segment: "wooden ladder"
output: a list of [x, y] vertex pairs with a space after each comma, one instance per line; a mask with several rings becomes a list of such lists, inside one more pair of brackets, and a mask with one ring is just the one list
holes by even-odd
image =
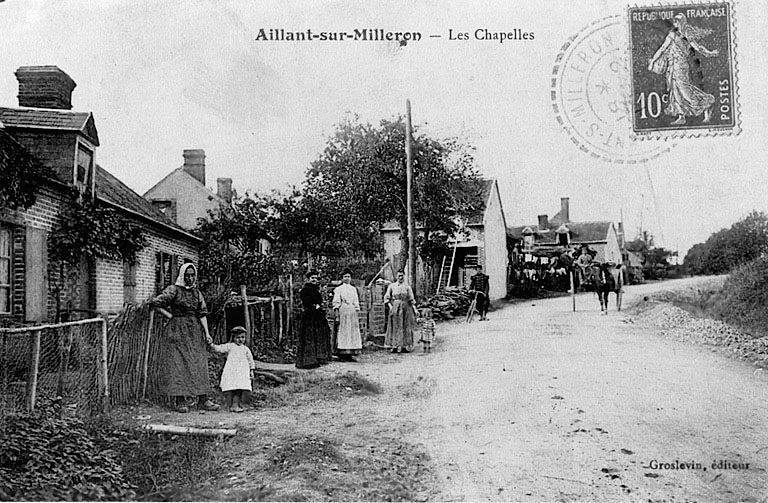
[[441, 289], [448, 286], [455, 261], [457, 248], [458, 247], [454, 246], [452, 255], [450, 263], [448, 268], [446, 268], [447, 258], [447, 254], [443, 259], [441, 267], [441, 271], [438, 282], [436, 293], [437, 294], [441, 293]]

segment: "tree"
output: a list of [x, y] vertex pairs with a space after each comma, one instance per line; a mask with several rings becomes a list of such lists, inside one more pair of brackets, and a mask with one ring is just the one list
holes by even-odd
[[727, 229], [723, 229], [711, 235], [704, 243], [700, 243], [691, 248], [685, 258], [684, 263], [687, 270], [692, 274], [724, 274], [737, 267], [752, 261], [768, 253], [768, 216], [762, 212], [753, 211]]
[[262, 198], [252, 197], [247, 194], [243, 197], [236, 198], [231, 207], [221, 207], [218, 211], [210, 212], [208, 219], [200, 219], [194, 232], [204, 241], [200, 250], [200, 277], [205, 286], [223, 285], [227, 290], [242, 284], [257, 290], [270, 290], [278, 272], [275, 260], [261, 252], [261, 239], [271, 239], [267, 229], [270, 208]]
[[[335, 238], [328, 241], [339, 246], [338, 252], [376, 256], [382, 251], [378, 232], [386, 222], [395, 221], [400, 226], [403, 245], [400, 267], [407, 261], [408, 240], [407, 233], [405, 123], [402, 117], [381, 121], [378, 126], [360, 123], [355, 116], [339, 124], [323, 152], [307, 172], [307, 179], [302, 190], [303, 204], [322, 215], [324, 224], [314, 231]], [[446, 239], [458, 229], [458, 218], [469, 215], [481, 206], [481, 186], [474, 163], [473, 148], [457, 139], [438, 141], [423, 135], [415, 127], [413, 146], [414, 214], [417, 225], [423, 228], [423, 235], [416, 244], [423, 259], [429, 259], [438, 254]]]

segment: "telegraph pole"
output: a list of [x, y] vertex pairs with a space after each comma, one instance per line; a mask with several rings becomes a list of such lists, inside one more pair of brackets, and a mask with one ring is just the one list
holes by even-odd
[[415, 296], [418, 298], [416, 254], [415, 235], [415, 228], [413, 208], [413, 194], [412, 137], [411, 107], [410, 100], [406, 99], [406, 167], [407, 189], [407, 204], [408, 238], [409, 245], [408, 256], [408, 262], [409, 280]]

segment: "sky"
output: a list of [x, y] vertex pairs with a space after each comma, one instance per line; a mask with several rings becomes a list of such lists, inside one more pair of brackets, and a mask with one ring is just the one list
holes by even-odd
[[[733, 7], [740, 129], [739, 135], [627, 141], [627, 149], [646, 148], [662, 153], [646, 162], [631, 164], [605, 161], [579, 149], [557, 118], [552, 99], [556, 61], [566, 42], [578, 39], [605, 18], [618, 20], [610, 29], [622, 39], [627, 30], [627, 2], [612, 0], [523, 0], [495, 2], [411, 0], [389, 1], [236, 1], [182, 0], [154, 1], [6, 0], [0, 4], [0, 37], [6, 50], [0, 52], [0, 106], [17, 106], [18, 85], [12, 72], [24, 65], [57, 65], [74, 79], [73, 110], [93, 112], [101, 143], [96, 153], [97, 162], [141, 194], [182, 163], [183, 149], [205, 149], [207, 184], [215, 189], [216, 177], [231, 177], [238, 192], [284, 190], [301, 183], [308, 165], [319, 156], [335, 125], [353, 114], [372, 124], [405, 113], [406, 99], [411, 101], [414, 126], [434, 138], [458, 137], [476, 146], [476, 164], [483, 176], [497, 178], [508, 226], [535, 223], [539, 214], [554, 215], [560, 208], [560, 197], [569, 197], [573, 221], [622, 220], [630, 239], [641, 229], [651, 232], [657, 244], [681, 252], [755, 210], [768, 212], [768, 139], [768, 100], [763, 73], [768, 66], [764, 43], [768, 19], [768, 3], [735, 1]], [[422, 39], [402, 45], [394, 41], [257, 41], [260, 30], [335, 32], [366, 28], [422, 33]], [[533, 40], [477, 40], [477, 31], [533, 33]]]

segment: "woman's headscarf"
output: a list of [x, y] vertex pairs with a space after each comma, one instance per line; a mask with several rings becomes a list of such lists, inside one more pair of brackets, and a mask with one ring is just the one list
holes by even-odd
[[[186, 263], [181, 266], [175, 284], [174, 285], [189, 289], [196, 287], [197, 274], [196, 267], [191, 263]], [[195, 275], [192, 285], [187, 285], [184, 278], [186, 270], [191, 267]]]

